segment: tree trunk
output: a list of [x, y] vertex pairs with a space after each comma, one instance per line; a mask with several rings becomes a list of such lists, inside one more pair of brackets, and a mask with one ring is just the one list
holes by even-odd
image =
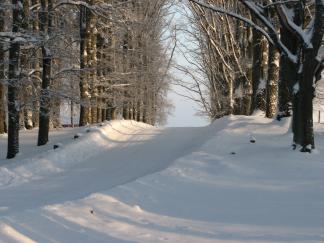
[[272, 44], [269, 44], [269, 58], [268, 63], [269, 67], [268, 74], [267, 82], [266, 95], [266, 117], [271, 118], [275, 115], [277, 108], [278, 95], [278, 90], [279, 68], [279, 60], [280, 56], [278, 51], [276, 49]]
[[74, 125], [74, 104], [73, 100], [69, 101], [71, 102], [70, 105], [70, 120], [71, 126], [73, 129]]
[[[39, 101], [41, 85], [41, 73], [40, 62], [39, 58], [41, 55], [41, 51], [37, 50], [34, 50], [34, 59], [31, 64], [33, 70], [34, 68], [35, 72], [32, 76], [32, 89], [33, 101], [32, 106], [33, 110], [32, 119], [33, 127], [39, 127], [39, 115], [40, 105]], [[33, 31], [34, 35], [39, 35], [39, 17], [38, 12], [36, 9], [32, 14], [33, 16], [32, 21]], [[32, 5], [35, 6], [39, 4], [39, 0], [32, 0]]]
[[294, 115], [294, 143], [302, 146], [301, 152], [310, 152], [312, 148], [315, 148], [314, 140], [313, 123], [313, 100], [314, 96], [313, 79], [315, 69], [314, 56], [311, 50], [304, 50], [304, 56], [302, 64], [302, 71], [300, 75], [299, 84], [298, 98], [296, 100], [297, 103], [294, 112], [297, 112]]
[[106, 112], [107, 114], [107, 110], [108, 109], [104, 108], [102, 109], [101, 110], [101, 114], [102, 112], [101, 118], [102, 116], [102, 121], [103, 123], [106, 119], [106, 115], [107, 117]]
[[125, 101], [123, 102], [122, 115], [124, 120], [128, 120], [129, 118], [129, 107], [127, 102]]
[[[18, 101], [19, 82], [20, 76], [20, 71], [19, 67], [20, 63], [20, 43], [11, 39], [9, 51], [9, 72], [8, 95], [8, 143], [7, 158], [9, 159], [14, 158], [19, 151], [19, 111], [20, 109]], [[22, 23], [21, 21], [23, 17], [23, 10], [22, 8], [23, 4], [22, 0], [12, 0], [13, 6], [17, 6], [13, 10], [12, 15], [12, 19], [13, 23], [12, 32], [16, 33], [20, 31]]]
[[[250, 114], [254, 113], [253, 112], [257, 107], [257, 96], [260, 82], [262, 75], [262, 42], [262, 37], [261, 33], [253, 29], [253, 50], [252, 79], [252, 96]], [[252, 16], [252, 21], [256, 22], [256, 18]]]
[[[49, 88], [50, 90], [51, 77], [52, 59], [49, 47], [46, 43], [43, 43], [42, 50], [42, 66], [43, 70], [42, 75], [42, 87], [40, 101], [39, 126], [38, 141], [37, 145], [40, 146], [45, 145], [48, 141], [49, 130], [50, 118], [50, 97]], [[51, 35], [52, 21], [52, 0], [41, 0], [40, 24], [40, 28], [41, 34], [45, 41], [46, 36]]]
[[[5, 87], [4, 83], [5, 73], [5, 64], [4, 66], [5, 60], [4, 50], [4, 46], [1, 41], [0, 44], [0, 134], [2, 134], [6, 132], [6, 126], [5, 101]], [[3, 9], [1, 7], [0, 10], [0, 32], [4, 32], [5, 30], [4, 25], [5, 27], [5, 23], [4, 19], [5, 13]]]
[[[98, 123], [98, 95], [97, 72], [97, 30], [96, 26], [97, 22], [97, 18], [95, 14], [90, 11], [88, 11], [88, 20], [87, 24], [89, 24], [89, 27], [87, 27], [88, 32], [89, 30], [88, 36], [87, 51], [88, 57], [88, 61], [87, 66], [90, 72], [89, 76], [90, 80], [91, 100], [91, 122], [94, 123]], [[94, 1], [92, 0], [90, 2], [91, 5], [94, 5]]]
[[[22, 78], [23, 78], [24, 85], [21, 92], [22, 94], [23, 107], [22, 116], [23, 114], [24, 127], [27, 129], [32, 129], [33, 127], [32, 116], [32, 99], [33, 101], [34, 97], [32, 94], [32, 86], [30, 77], [28, 75], [24, 75]], [[24, 2], [23, 0], [23, 18], [22, 27], [27, 34], [31, 29], [30, 20], [30, 2], [29, 0], [25, 0]], [[20, 68], [25, 71], [23, 72], [25, 73], [29, 72], [29, 71], [31, 67], [29, 58], [31, 57], [31, 53], [30, 49], [26, 49], [21, 51], [21, 61]]]
[[[281, 55], [280, 59], [280, 63], [278, 93], [278, 117], [279, 121], [282, 117], [287, 117], [291, 116], [291, 111], [293, 99], [293, 87], [297, 81], [297, 70], [298, 66], [290, 61], [287, 56]], [[296, 39], [288, 31], [283, 28], [281, 30], [281, 39], [284, 44], [288, 47], [292, 53], [297, 53], [297, 45], [292, 40]], [[288, 43], [292, 43], [289, 46]]]
[[80, 126], [84, 126], [88, 123], [89, 111], [90, 102], [89, 101], [89, 87], [85, 70], [87, 62], [87, 51], [86, 44], [87, 34], [89, 25], [87, 25], [87, 19], [88, 11], [86, 7], [82, 6], [80, 6], [80, 68], [81, 70], [79, 88], [80, 86], [80, 97], [81, 101], [80, 104], [80, 115], [79, 124]]
[[[291, 116], [291, 111], [293, 99], [294, 100], [298, 99], [298, 97], [293, 97], [293, 86], [297, 83], [298, 75], [298, 64], [292, 63], [286, 55], [281, 55], [280, 60], [279, 82], [278, 101], [278, 115], [277, 119], [279, 120], [283, 117], [287, 117]], [[299, 44], [295, 37], [289, 30], [282, 26], [280, 30], [280, 38], [283, 44], [289, 49], [291, 53], [297, 55]], [[298, 3], [291, 3], [293, 4], [292, 8], [294, 12], [294, 18], [293, 20], [296, 25], [301, 26], [304, 20], [304, 7], [302, 2]]]
[[299, 76], [298, 81], [299, 87], [297, 99], [294, 105], [296, 116], [294, 113], [293, 121], [294, 143], [302, 146], [301, 152], [311, 152], [311, 149], [315, 148], [313, 125], [313, 101], [315, 90], [313, 86], [315, 78], [315, 72], [318, 65], [317, 54], [322, 42], [324, 31], [323, 23], [324, 21], [324, 2], [321, 0], [315, 0], [315, 12], [313, 33], [310, 46], [303, 45], [299, 57], [300, 62], [299, 65]]

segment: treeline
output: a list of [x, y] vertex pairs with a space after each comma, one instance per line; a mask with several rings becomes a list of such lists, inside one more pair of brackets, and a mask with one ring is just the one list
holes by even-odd
[[[71, 114], [69, 123], [73, 126], [77, 122], [82, 126], [118, 118], [131, 119], [151, 124], [163, 123], [169, 105], [166, 99], [168, 68], [169, 62], [163, 36], [170, 4], [168, 0], [86, 0], [82, 1], [64, 0], [3, 0], [0, 4], [0, 134], [8, 133], [8, 147], [7, 158], [13, 158], [19, 151], [19, 132], [21, 128], [32, 129], [38, 126], [39, 130], [37, 145], [47, 144], [50, 127], [61, 127], [61, 107], [68, 107]], [[79, 114], [77, 120], [74, 114]]]
[[313, 99], [315, 95], [316, 83], [320, 78], [323, 67], [323, 40], [324, 2], [320, 0], [312, 1], [292, 1], [208, 0], [190, 0], [188, 6], [191, 12], [187, 16], [193, 28], [184, 31], [190, 34], [190, 39], [196, 45], [189, 47], [183, 46], [183, 52], [192, 68], [180, 66], [177, 68], [193, 77], [195, 84], [190, 86], [182, 84], [199, 96], [199, 101], [205, 112], [213, 119], [231, 114], [244, 115], [250, 115], [257, 109], [264, 111], [267, 117], [271, 118], [275, 116], [279, 120], [284, 117], [293, 116], [293, 121], [294, 147], [301, 144], [301, 151], [309, 152], [315, 147], [313, 129]]

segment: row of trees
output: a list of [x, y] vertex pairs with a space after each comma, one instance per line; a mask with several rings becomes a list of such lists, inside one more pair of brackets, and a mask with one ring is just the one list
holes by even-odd
[[323, 56], [320, 52], [323, 40], [324, 2], [320, 0], [310, 1], [303, 0], [297, 1], [264, 0], [260, 1], [246, 0], [190, 0], [188, 6], [190, 12], [187, 16], [193, 28], [183, 30], [189, 34], [190, 40], [196, 45], [188, 47], [182, 44], [182, 51], [190, 64], [190, 68], [179, 65], [178, 69], [190, 75], [196, 83], [192, 85], [181, 84], [198, 95], [201, 104], [207, 114], [214, 119], [230, 114], [236, 114], [251, 115], [257, 108], [265, 111], [267, 117], [271, 118], [277, 114], [278, 119], [293, 115], [293, 124], [294, 144], [302, 146], [301, 151], [309, 151], [314, 148], [313, 121], [313, 100], [315, 93], [316, 82], [320, 79], [320, 74], [323, 67]]
[[49, 127], [61, 127], [60, 110], [64, 103], [71, 111], [71, 126], [75, 123], [73, 114], [78, 110], [80, 126], [118, 118], [132, 119], [154, 125], [163, 122], [169, 105], [166, 99], [169, 60], [163, 33], [166, 23], [166, 19], [171, 3], [167, 0], [86, 0], [82, 1], [64, 0], [7, 0], [0, 3], [0, 134], [8, 132], [8, 149], [7, 158], [13, 158], [19, 151], [19, 128], [24, 127], [28, 129], [39, 127], [38, 146], [48, 143]]

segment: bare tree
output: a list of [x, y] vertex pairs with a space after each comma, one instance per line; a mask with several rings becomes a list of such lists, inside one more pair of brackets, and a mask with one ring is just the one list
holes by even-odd
[[[294, 100], [294, 110], [293, 123], [294, 143], [302, 146], [301, 152], [309, 152], [315, 147], [314, 143], [313, 124], [313, 102], [314, 92], [313, 83], [315, 76], [315, 72], [319, 62], [323, 60], [317, 60], [318, 51], [321, 45], [323, 34], [323, 15], [324, 5], [323, 1], [319, 0], [314, 1], [313, 6], [314, 10], [308, 25], [297, 25], [292, 19], [293, 15], [288, 14], [289, 10], [284, 2], [277, 2], [261, 3], [257, 1], [245, 0], [238, 1], [243, 4], [260, 22], [262, 26], [241, 15], [227, 11], [214, 5], [207, 4], [201, 1], [195, 0], [190, 1], [210, 10], [228, 15], [240, 20], [248, 24], [266, 37], [268, 41], [276, 47], [282, 55], [286, 55], [296, 68], [294, 70], [298, 70], [296, 83], [299, 85], [295, 86], [296, 94]], [[280, 25], [285, 27], [289, 32], [293, 34], [298, 45], [298, 51], [295, 55], [289, 49], [281, 40], [276, 27], [271, 18], [267, 13], [267, 8], [275, 8], [276, 14], [280, 21]], [[301, 4], [303, 11], [307, 5]], [[289, 9], [292, 11], [295, 9]]]

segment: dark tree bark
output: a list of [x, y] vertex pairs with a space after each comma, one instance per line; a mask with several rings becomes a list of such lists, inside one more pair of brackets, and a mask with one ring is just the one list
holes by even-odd
[[[128, 120], [129, 120], [129, 106], [127, 102], [125, 100], [123, 104], [122, 113], [123, 119]], [[125, 97], [126, 99], [126, 95], [125, 93]]]
[[[281, 55], [280, 60], [279, 82], [278, 101], [278, 115], [277, 119], [281, 119], [283, 117], [287, 117], [291, 116], [292, 111], [293, 95], [293, 86], [297, 83], [298, 75], [298, 66], [296, 63], [292, 63], [286, 55]], [[289, 49], [291, 53], [297, 55], [299, 47], [298, 41], [294, 35], [283, 25], [280, 29], [280, 37], [283, 44]], [[293, 21], [298, 26], [302, 25], [304, 17], [304, 7], [301, 1], [300, 3], [293, 3], [292, 7], [295, 13]], [[293, 99], [296, 100], [297, 96]]]
[[[9, 159], [14, 158], [19, 151], [19, 111], [18, 96], [19, 86], [20, 72], [19, 68], [20, 62], [20, 43], [16, 41], [12, 38], [10, 43], [9, 54], [9, 71], [8, 94], [8, 143], [7, 158]], [[14, 6], [12, 14], [12, 22], [13, 20], [12, 31], [13, 33], [17, 33], [21, 30], [22, 24], [23, 14], [23, 10], [22, 8], [23, 4], [22, 0], [12, 0], [12, 5]]]
[[[257, 107], [257, 96], [261, 78], [262, 76], [262, 46], [261, 41], [262, 43], [262, 37], [261, 33], [253, 29], [253, 44], [252, 73], [252, 95], [250, 113], [251, 115], [253, 112]], [[256, 18], [255, 18], [252, 13], [252, 21], [256, 22]]]
[[[138, 100], [136, 103], [136, 121], [140, 122], [141, 120], [141, 104], [140, 97], [139, 95]], [[139, 91], [140, 93], [140, 90]]]
[[315, 14], [313, 35], [311, 41], [311, 46], [303, 46], [300, 58], [300, 68], [301, 72], [298, 80], [299, 82], [298, 100], [297, 109], [299, 108], [297, 119], [293, 121], [295, 129], [298, 131], [294, 137], [294, 142], [302, 146], [301, 151], [306, 152], [310, 152], [311, 148], [315, 148], [313, 126], [313, 102], [314, 94], [315, 90], [313, 86], [315, 78], [315, 73], [319, 62], [316, 58], [323, 39], [324, 29], [323, 23], [324, 21], [324, 2], [320, 0], [315, 0]]
[[52, 58], [49, 47], [45, 42], [45, 38], [48, 34], [49, 37], [51, 33], [52, 23], [52, 0], [41, 0], [40, 25], [40, 32], [43, 37], [42, 52], [42, 65], [43, 69], [42, 76], [42, 87], [40, 101], [39, 126], [38, 141], [37, 145], [40, 146], [47, 144], [48, 141], [50, 117], [50, 95], [49, 91], [51, 82], [51, 78]]
[[[6, 126], [5, 101], [5, 87], [4, 82], [5, 74], [4, 76], [5, 66], [5, 62], [4, 47], [1, 41], [0, 44], [0, 134], [2, 134], [6, 132]], [[4, 10], [0, 8], [0, 32], [6, 31], [5, 30], [5, 22], [4, 20], [5, 14]]]

